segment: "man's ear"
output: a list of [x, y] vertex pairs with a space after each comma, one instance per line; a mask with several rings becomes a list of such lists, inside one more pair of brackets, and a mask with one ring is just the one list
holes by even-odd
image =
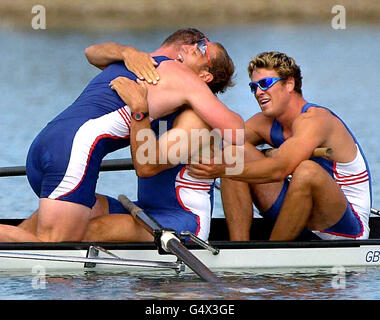
[[289, 92], [293, 91], [295, 87], [295, 79], [293, 77], [289, 77], [286, 81], [286, 85]]
[[214, 78], [212, 74], [206, 70], [201, 70], [199, 74], [199, 76], [203, 81], [207, 83], [211, 82]]

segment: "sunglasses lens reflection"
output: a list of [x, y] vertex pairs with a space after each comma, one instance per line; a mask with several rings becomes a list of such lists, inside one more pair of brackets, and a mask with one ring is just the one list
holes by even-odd
[[272, 84], [273, 83], [273, 79], [271, 78], [267, 78], [263, 79], [258, 82], [261, 88], [264, 90], [268, 89]]
[[200, 40], [197, 44], [197, 47], [203, 56], [207, 55], [206, 54], [207, 49], [207, 45], [205, 41], [204, 40]]
[[255, 94], [256, 94], [257, 89], [258, 85], [255, 83], [251, 82], [249, 85], [251, 89], [251, 92]]

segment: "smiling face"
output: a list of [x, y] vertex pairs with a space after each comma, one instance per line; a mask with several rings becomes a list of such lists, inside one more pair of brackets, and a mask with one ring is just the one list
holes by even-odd
[[[290, 98], [291, 91], [293, 90], [292, 83], [292, 78], [287, 80], [281, 80], [277, 82], [267, 90], [262, 90], [259, 86], [256, 92], [255, 97], [264, 115], [270, 117], [279, 117], [282, 113], [286, 111]], [[252, 73], [251, 79], [254, 83], [264, 78], [271, 77], [280, 77], [276, 71], [268, 69], [262, 68], [256, 68]]]
[[219, 42], [206, 42], [206, 45], [199, 41], [192, 44], [180, 44], [169, 48], [171, 52], [160, 51], [158, 55], [167, 55], [189, 67], [194, 72], [206, 83], [214, 94], [226, 92], [225, 91], [234, 85], [232, 78], [235, 71], [234, 63], [233, 62], [225, 48]]

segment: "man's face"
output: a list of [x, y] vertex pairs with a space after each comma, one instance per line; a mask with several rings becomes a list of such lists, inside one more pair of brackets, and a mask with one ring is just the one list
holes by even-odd
[[[267, 90], [263, 90], [258, 86], [256, 92], [255, 97], [264, 115], [271, 117], [277, 117], [284, 111], [289, 98], [289, 93], [283, 81], [279, 80]], [[257, 82], [265, 78], [280, 77], [276, 71], [267, 69], [255, 69], [252, 74], [251, 79], [253, 82]]]

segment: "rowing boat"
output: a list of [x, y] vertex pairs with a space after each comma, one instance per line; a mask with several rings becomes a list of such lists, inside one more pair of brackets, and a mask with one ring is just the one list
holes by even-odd
[[[310, 240], [302, 239], [292, 242], [271, 242], [266, 240], [269, 229], [263, 219], [255, 218], [252, 229], [252, 240], [247, 242], [229, 242], [227, 228], [224, 218], [212, 218], [209, 246], [202, 246], [194, 241], [185, 245], [195, 256], [212, 270], [258, 269], [285, 268], [330, 267], [342, 266], [346, 267], [375, 266], [380, 266], [380, 218], [370, 217], [371, 234], [369, 240]], [[23, 270], [29, 272], [38, 265], [44, 268], [46, 272], [54, 272], [62, 270], [124, 270], [128, 271], [146, 269], [172, 269], [178, 273], [189, 269], [173, 255], [161, 252], [157, 248], [154, 243], [98, 243], [76, 242], [62, 242], [60, 243], [0, 243], [0, 271], [19, 271]], [[13, 225], [17, 225], [23, 220], [17, 219], [2, 219], [0, 223]]]

